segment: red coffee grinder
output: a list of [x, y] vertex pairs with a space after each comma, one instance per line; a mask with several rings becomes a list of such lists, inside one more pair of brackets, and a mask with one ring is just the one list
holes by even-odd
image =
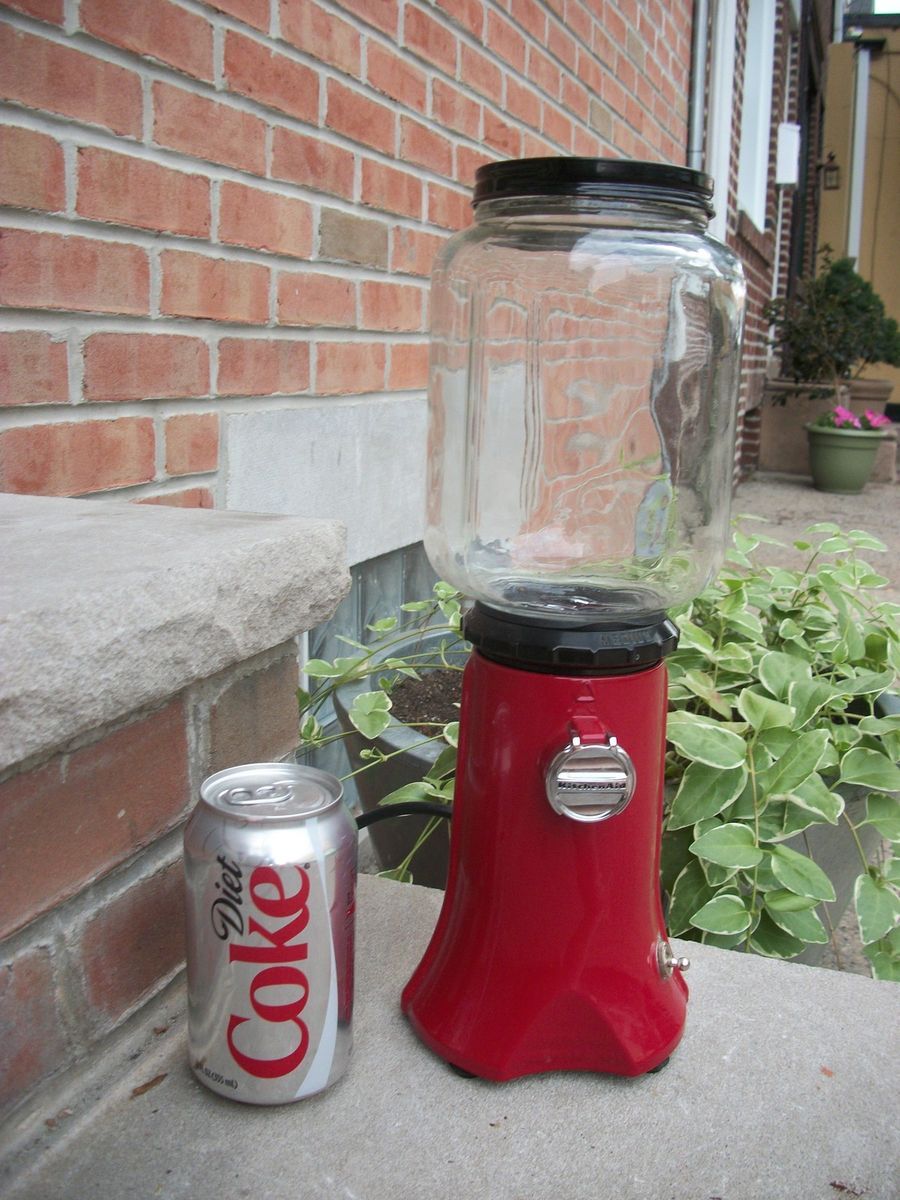
[[462, 1072], [495, 1080], [560, 1069], [639, 1075], [663, 1064], [682, 1036], [686, 1006], [685, 961], [675, 957], [666, 938], [659, 882], [666, 701], [665, 657], [678, 638], [665, 610], [698, 594], [720, 565], [727, 537], [744, 288], [739, 261], [705, 231], [711, 211], [712, 180], [685, 168], [621, 160], [543, 158], [486, 165], [475, 176], [475, 226], [449, 240], [433, 277], [427, 550], [436, 571], [475, 600], [464, 627], [474, 649], [465, 671], [448, 885], [433, 940], [403, 993], [402, 1007], [424, 1044]]

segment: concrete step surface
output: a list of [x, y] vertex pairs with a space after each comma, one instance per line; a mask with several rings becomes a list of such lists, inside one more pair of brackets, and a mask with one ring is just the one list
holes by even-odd
[[893, 1064], [900, 1053], [900, 990], [893, 984], [676, 941], [675, 950], [693, 958], [688, 1023], [683, 1041], [664, 1071], [635, 1080], [561, 1072], [500, 1085], [460, 1078], [419, 1043], [399, 1011], [399, 993], [429, 939], [441, 898], [437, 892], [364, 876], [360, 880], [354, 1053], [346, 1077], [319, 1097], [276, 1108], [247, 1107], [211, 1094], [188, 1072], [182, 989], [167, 997], [165, 1012], [147, 1013], [146, 1025], [87, 1087], [62, 1095], [7, 1134], [6, 1200], [204, 1200], [207, 1196], [229, 1200], [448, 1200], [459, 1197], [499, 1200], [715, 1200], [897, 1200], [900, 1157]]

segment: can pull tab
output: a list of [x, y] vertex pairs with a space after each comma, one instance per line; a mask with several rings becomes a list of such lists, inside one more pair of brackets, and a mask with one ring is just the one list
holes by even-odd
[[595, 729], [589, 729], [581, 722], [573, 723], [570, 743], [552, 760], [546, 776], [546, 786], [549, 803], [555, 812], [581, 822], [598, 822], [614, 816], [624, 810], [634, 793], [636, 776], [632, 760], [613, 735], [602, 729], [598, 721]]
[[272, 784], [262, 785], [255, 787], [236, 787], [228, 790], [224, 795], [224, 799], [228, 804], [238, 806], [268, 803], [279, 803], [290, 799], [293, 795], [293, 788], [290, 782], [278, 782]]

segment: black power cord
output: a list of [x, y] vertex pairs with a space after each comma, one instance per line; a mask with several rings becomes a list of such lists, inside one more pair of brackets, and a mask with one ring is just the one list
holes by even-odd
[[450, 806], [438, 802], [426, 801], [410, 801], [375, 809], [361, 815], [356, 818], [357, 829], [362, 829], [376, 822], [389, 818], [410, 815], [422, 815], [435, 816], [448, 819], [452, 816]]

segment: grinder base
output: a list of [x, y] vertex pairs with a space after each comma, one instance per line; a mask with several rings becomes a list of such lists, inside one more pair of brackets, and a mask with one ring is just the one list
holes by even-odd
[[[668, 951], [659, 888], [666, 687], [664, 663], [619, 675], [574, 675], [522, 669], [493, 661], [476, 649], [465, 667], [458, 772], [452, 822], [449, 876], [442, 911], [426, 953], [402, 994], [402, 1008], [423, 1043], [462, 1072], [498, 1081], [553, 1070], [582, 1070], [636, 1076], [662, 1066], [682, 1036], [688, 991], [679, 964]], [[547, 782], [574, 734], [589, 732], [601, 744], [613, 737], [633, 771], [625, 804], [604, 818], [591, 817], [591, 808], [551, 807]]]

